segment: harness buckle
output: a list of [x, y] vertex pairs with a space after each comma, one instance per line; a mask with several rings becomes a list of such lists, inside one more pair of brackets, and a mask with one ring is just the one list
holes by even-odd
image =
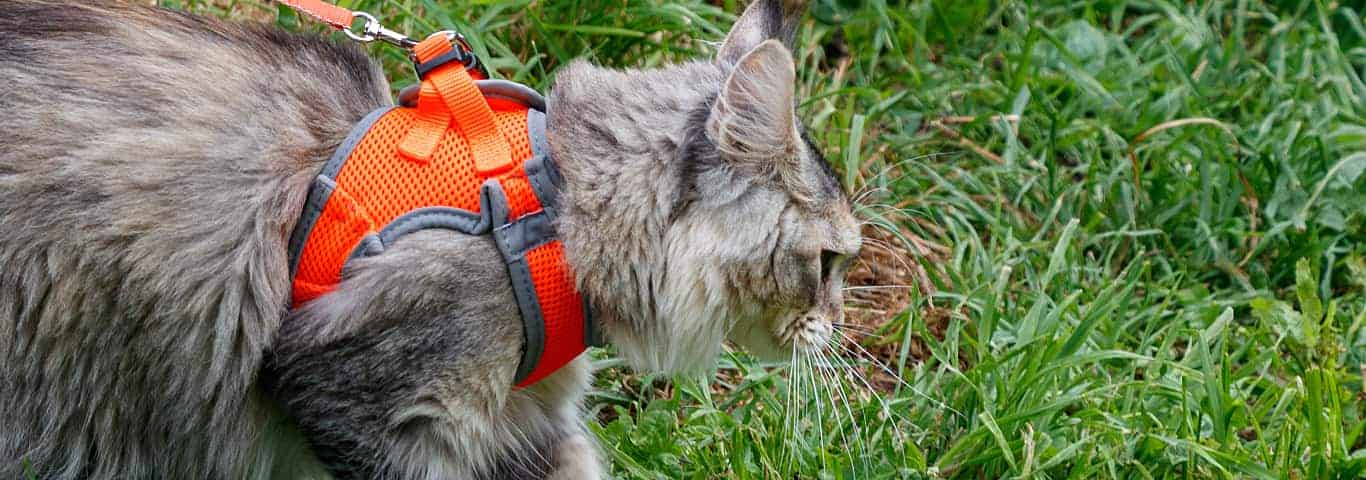
[[442, 34], [452, 45], [452, 51], [424, 62], [420, 62], [415, 53], [410, 51], [410, 59], [413, 63], [419, 79], [425, 78], [427, 74], [435, 69], [452, 61], [457, 61], [465, 66], [465, 70], [478, 72], [481, 78], [489, 79], [489, 74], [475, 53], [471, 45], [463, 34], [450, 30], [446, 30], [433, 33], [427, 37], [427, 40]]

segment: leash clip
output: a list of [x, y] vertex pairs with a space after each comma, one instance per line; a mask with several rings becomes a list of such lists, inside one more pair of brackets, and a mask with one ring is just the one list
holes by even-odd
[[415, 51], [410, 51], [410, 60], [414, 63], [419, 78], [423, 78], [429, 72], [442, 65], [451, 61], [455, 61], [464, 65], [467, 71], [472, 70], [479, 73], [484, 79], [491, 78], [469, 42], [463, 34], [452, 30], [445, 30], [432, 33], [427, 39], [443, 36], [452, 46], [452, 50], [446, 54], [423, 62], [418, 59]]
[[402, 33], [392, 30], [382, 25], [377, 18], [368, 13], [360, 11], [352, 12], [353, 19], [358, 18], [365, 20], [358, 31], [355, 27], [342, 29], [343, 33], [352, 40], [362, 43], [369, 43], [377, 40], [411, 50], [418, 43]]

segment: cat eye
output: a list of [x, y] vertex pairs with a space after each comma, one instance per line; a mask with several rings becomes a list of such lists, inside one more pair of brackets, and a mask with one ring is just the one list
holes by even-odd
[[821, 277], [822, 284], [828, 283], [832, 274], [836, 271], [839, 264], [843, 263], [845, 255], [831, 250], [822, 250], [820, 257]]

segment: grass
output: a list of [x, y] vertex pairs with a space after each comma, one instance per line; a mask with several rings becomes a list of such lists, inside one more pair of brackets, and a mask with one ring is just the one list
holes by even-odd
[[[852, 191], [867, 192], [860, 210], [884, 253], [861, 266], [865, 279], [911, 279], [895, 286], [860, 285], [874, 305], [851, 305], [850, 338], [831, 355], [782, 365], [758, 365], [738, 354], [723, 358], [715, 383], [634, 375], [605, 353], [590, 407], [598, 420], [594, 427], [619, 479], [722, 478], [1360, 478], [1366, 474], [1366, 169], [1366, 33], [1361, 4], [1337, 0], [1282, 1], [1054, 0], [1033, 2], [818, 0], [800, 36], [801, 115]], [[740, 6], [734, 2], [603, 0], [475, 2], [343, 1], [378, 14], [395, 29], [419, 34], [452, 27], [467, 34], [498, 75], [545, 89], [556, 68], [581, 55], [614, 66], [649, 66], [701, 55], [724, 33]], [[163, 1], [172, 6], [303, 26], [291, 13], [255, 2]], [[399, 85], [412, 81], [402, 56], [392, 48], [375, 47]]]

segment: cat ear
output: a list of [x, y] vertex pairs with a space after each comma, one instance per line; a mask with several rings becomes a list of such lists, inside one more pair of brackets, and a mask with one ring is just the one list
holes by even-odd
[[721, 90], [710, 114], [708, 128], [722, 155], [731, 161], [743, 163], [758, 171], [793, 170], [800, 165], [799, 138], [796, 130], [794, 98], [795, 90], [795, 68], [791, 52], [776, 40], [769, 40], [761, 43], [738, 60]]
[[754, 0], [739, 17], [718, 51], [717, 62], [725, 66], [735, 65], [747, 53], [754, 49], [762, 42], [774, 39], [781, 41], [784, 46], [791, 48], [800, 19], [806, 9], [806, 0]]

